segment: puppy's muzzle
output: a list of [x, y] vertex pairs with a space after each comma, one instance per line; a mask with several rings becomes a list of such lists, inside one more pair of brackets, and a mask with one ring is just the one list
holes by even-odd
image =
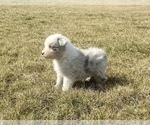
[[41, 54], [43, 57], [44, 53], [44, 52], [42, 52]]

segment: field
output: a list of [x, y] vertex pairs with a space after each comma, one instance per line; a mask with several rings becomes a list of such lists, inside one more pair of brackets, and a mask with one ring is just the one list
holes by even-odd
[[[16, 119], [21, 120], [37, 120], [41, 119], [46, 120], [77, 120], [96, 120], [100, 119], [103, 120], [107, 119], [128, 120], [139, 119], [146, 120], [150, 119], [150, 12], [150, 6], [0, 6], [0, 87], [0, 120], [12, 120]], [[53, 87], [56, 79], [56, 75], [52, 66], [52, 60], [43, 59], [40, 54], [44, 46], [44, 41], [47, 36], [55, 33], [60, 33], [66, 36], [71, 40], [73, 44], [80, 48], [99, 47], [106, 51], [109, 59], [109, 64], [106, 73], [108, 79], [105, 84], [101, 84], [99, 88], [95, 88], [92, 83], [84, 84], [86, 83], [77, 82], [72, 90], [66, 93], [65, 93], [60, 90], [55, 90]]]

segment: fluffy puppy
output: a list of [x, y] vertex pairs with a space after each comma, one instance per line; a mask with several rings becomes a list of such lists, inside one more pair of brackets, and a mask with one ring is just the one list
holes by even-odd
[[62, 90], [64, 91], [68, 91], [73, 85], [76, 80], [84, 80], [90, 77], [94, 77], [95, 81], [98, 83], [104, 82], [106, 79], [105, 72], [107, 65], [107, 56], [105, 52], [101, 49], [97, 48], [91, 48], [83, 50], [76, 47], [72, 44], [68, 38], [60, 34], [53, 34], [55, 35], [51, 35], [47, 38], [46, 39], [44, 44], [45, 46], [41, 54], [43, 57], [53, 59], [54, 69], [55, 70], [57, 74], [57, 78], [56, 82], [55, 87], [58, 88], [62, 85]]

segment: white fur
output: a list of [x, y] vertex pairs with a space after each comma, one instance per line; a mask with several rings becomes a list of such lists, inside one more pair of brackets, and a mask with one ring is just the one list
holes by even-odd
[[60, 34], [55, 34], [48, 37], [45, 42], [45, 47], [43, 51], [42, 50], [42, 54], [45, 58], [49, 58], [53, 59], [54, 69], [55, 70], [57, 74], [57, 78], [55, 87], [57, 88], [61, 86], [62, 84], [62, 90], [65, 91], [69, 90], [73, 85], [73, 83], [77, 80], [84, 80], [88, 78], [93, 76], [94, 77], [96, 82], [102, 82], [106, 80], [105, 72], [107, 65], [107, 56], [105, 52], [101, 49], [97, 48], [91, 48], [83, 50], [81, 48], [81, 50], [76, 47], [71, 43], [69, 39], [64, 36]]

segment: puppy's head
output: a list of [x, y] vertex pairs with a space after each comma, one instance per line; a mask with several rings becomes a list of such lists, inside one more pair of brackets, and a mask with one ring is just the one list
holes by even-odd
[[55, 35], [50, 35], [50, 36], [46, 38], [45, 43], [44, 42], [45, 47], [42, 52], [41, 55], [46, 58], [54, 59], [58, 59], [62, 57], [62, 55], [65, 50], [65, 46], [67, 43], [67, 42], [63, 37], [61, 34], [53, 34]]

